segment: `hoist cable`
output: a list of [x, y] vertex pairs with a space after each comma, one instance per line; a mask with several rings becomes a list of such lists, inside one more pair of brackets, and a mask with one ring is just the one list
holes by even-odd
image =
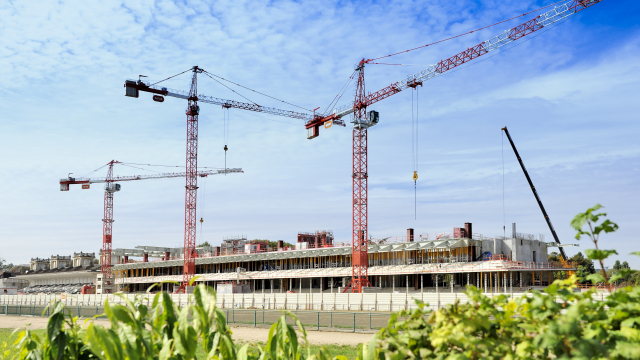
[[152, 171], [150, 172], [160, 173], [160, 172], [148, 169], [146, 169], [134, 166], [121, 163], [120, 165], [129, 167], [139, 169], [145, 171]]
[[426, 47], [450, 40], [479, 31], [485, 29], [513, 20], [517, 18], [522, 17], [541, 10], [553, 6], [566, 0], [562, 0], [551, 4], [531, 11], [490, 25], [467, 32], [454, 36], [431, 43], [410, 49], [387, 55], [371, 59], [371, 61], [389, 57], [409, 52]]
[[150, 85], [148, 86], [153, 86], [161, 82], [168, 80], [172, 78], [180, 75], [192, 70], [193, 69], [189, 69], [180, 73], [169, 77], [163, 80], [161, 80]]
[[287, 104], [310, 112], [313, 111], [302, 107], [276, 98], [271, 96], [252, 89], [239, 84], [219, 76], [205, 71], [203, 72], [211, 76], [208, 77], [210, 77], [214, 76], [228, 82], [245, 89], [256, 93], [270, 98], [274, 100]]
[[226, 88], [233, 92], [242, 97], [253, 104], [259, 106], [259, 105], [241, 94], [237, 92], [221, 82], [211, 76], [206, 72], [203, 73]]
[[504, 132], [500, 131], [502, 132], [502, 166], [503, 174], [502, 178], [503, 182], [502, 186], [503, 194], [503, 237], [507, 238], [506, 237], [506, 220], [505, 199], [505, 175], [504, 154]]
[[322, 113], [322, 114], [326, 114], [326, 112], [333, 107], [335, 103], [337, 103], [347, 89], [347, 88], [349, 84], [353, 79], [353, 75], [357, 72], [356, 71], [355, 69], [354, 71], [349, 77], [338, 93], [331, 102], [325, 109]]
[[[138, 165], [143, 166], [158, 167], [183, 168], [186, 166], [182, 165], [160, 165], [152, 164], [132, 163], [123, 163], [121, 164], [130, 165]], [[218, 167], [204, 167], [198, 166], [198, 169], [222, 169]]]

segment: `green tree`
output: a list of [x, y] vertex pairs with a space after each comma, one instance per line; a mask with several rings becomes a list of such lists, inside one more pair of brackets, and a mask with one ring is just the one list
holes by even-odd
[[212, 246], [207, 242], [209, 241], [206, 241], [202, 243], [197, 245], [196, 247], [197, 247]]
[[614, 262], [613, 270], [620, 270], [621, 268], [621, 264], [619, 260], [616, 260], [615, 264]]
[[578, 282], [582, 284], [588, 283], [587, 276], [595, 273], [595, 267], [592, 260], [585, 258], [581, 251], [576, 254], [569, 259], [576, 264], [577, 268], [576, 274], [578, 277]]

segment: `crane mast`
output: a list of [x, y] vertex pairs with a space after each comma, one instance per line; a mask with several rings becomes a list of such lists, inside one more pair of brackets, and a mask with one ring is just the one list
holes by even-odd
[[197, 178], [198, 133], [198, 118], [199, 112], [197, 88], [197, 74], [203, 71], [194, 65], [192, 80], [188, 99], [187, 118], [186, 170], [185, 201], [185, 218], [184, 241], [183, 283], [178, 291], [185, 289], [195, 273], [195, 258], [196, 226]]
[[356, 89], [356, 99], [354, 103], [353, 132], [352, 192], [353, 196], [352, 201], [352, 278], [350, 284], [344, 287], [345, 293], [350, 286], [353, 292], [361, 293], [363, 286], [370, 285], [368, 279], [368, 227], [367, 223], [368, 215], [367, 193], [368, 189], [367, 130], [370, 125], [366, 114], [365, 91], [364, 65], [362, 61], [357, 69], [358, 73]]
[[101, 257], [101, 271], [105, 278], [112, 278], [112, 273], [111, 269], [112, 265], [111, 257], [112, 243], [113, 211], [113, 194], [120, 190], [120, 185], [116, 183], [112, 182], [113, 176], [113, 165], [120, 162], [112, 160], [109, 164], [106, 180], [104, 199], [103, 237], [103, 241]]

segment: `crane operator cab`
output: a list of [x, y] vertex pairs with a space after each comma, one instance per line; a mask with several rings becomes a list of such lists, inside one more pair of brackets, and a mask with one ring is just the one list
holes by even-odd
[[121, 190], [121, 185], [116, 183], [109, 183], [105, 184], [105, 191], [112, 193], [117, 192]]

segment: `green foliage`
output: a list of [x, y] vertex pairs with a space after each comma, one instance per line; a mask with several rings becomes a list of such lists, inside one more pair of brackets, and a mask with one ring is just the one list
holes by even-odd
[[637, 359], [640, 355], [640, 288], [628, 287], [615, 292], [604, 301], [594, 299], [595, 289], [585, 293], [573, 292], [577, 279], [573, 276], [568, 280], [557, 280], [543, 292], [531, 291], [530, 296], [512, 301], [503, 295], [490, 300], [474, 287], [469, 287], [467, 291], [471, 301], [467, 304], [454, 303], [438, 311], [429, 311], [418, 301], [419, 309], [401, 312], [392, 316], [387, 327], [380, 330], [368, 344], [360, 345], [359, 359], [411, 359], [422, 358], [445, 359], [568, 359]]
[[[277, 248], [277, 241], [275, 241], [263, 240], [268, 242], [268, 246], [271, 248]], [[286, 247], [294, 247], [294, 245], [290, 243], [286, 242], [283, 242], [283, 246]]]
[[212, 246], [207, 242], [209, 241], [204, 241], [204, 242], [197, 245], [196, 247]]
[[576, 264], [577, 268], [576, 274], [578, 277], [578, 282], [583, 284], [589, 282], [587, 279], [588, 276], [595, 273], [595, 267], [592, 260], [585, 258], [581, 252], [576, 253], [570, 260], [570, 261]]

